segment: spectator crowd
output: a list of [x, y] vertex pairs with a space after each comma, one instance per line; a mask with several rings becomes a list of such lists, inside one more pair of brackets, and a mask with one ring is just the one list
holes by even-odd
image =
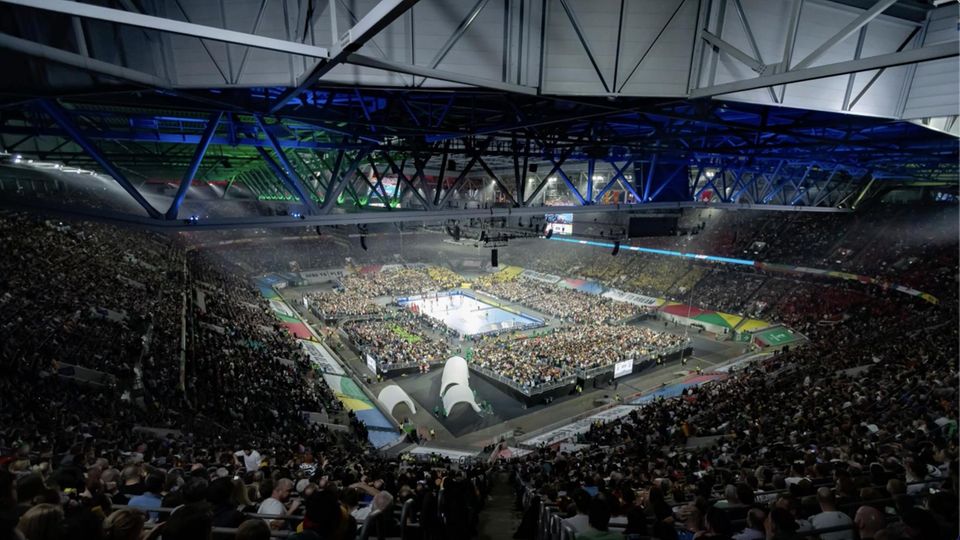
[[511, 335], [487, 338], [483, 339], [475, 351], [474, 361], [480, 366], [511, 379], [524, 388], [531, 388], [544, 384], [549, 384], [586, 370], [611, 366], [619, 361], [653, 359], [676, 351], [684, 342], [684, 338], [677, 335], [652, 331], [644, 327], [632, 326], [585, 325], [564, 327], [544, 335], [519, 339]]
[[[0, 216], [0, 522], [0, 539], [44, 540], [266, 538], [274, 531], [295, 539], [353, 539], [364, 525], [396, 537], [408, 518], [419, 523], [422, 538], [472, 537], [489, 494], [491, 467], [383, 457], [368, 444], [363, 423], [342, 406], [248, 278], [263, 266], [256, 249], [197, 249], [178, 238], [90, 223], [67, 223], [4, 211]], [[705, 268], [694, 262], [628, 255], [595, 263], [595, 252], [575, 245], [555, 257], [534, 248], [504, 259], [559, 274], [610, 279], [612, 285], [636, 292], [681, 295], [707, 307], [753, 310], [790, 321], [811, 343], [737, 368], [721, 381], [686, 389], [679, 398], [649, 400], [618, 420], [596, 424], [565, 447], [542, 447], [507, 465], [527, 511], [515, 538], [533, 538], [542, 503], [560, 513], [579, 538], [682, 538], [793, 539], [806, 532], [822, 539], [952, 539], [958, 536], [958, 338], [956, 224], [940, 208], [913, 219], [908, 208], [829, 217], [829, 223], [806, 216], [778, 220], [704, 216], [698, 235], [662, 241], [708, 251], [715, 245], [733, 255], [747, 250], [810, 266], [836, 261], [844, 269], [903, 281], [938, 294], [939, 305], [877, 287]], [[632, 325], [604, 324], [634, 315], [636, 309], [573, 291], [527, 282], [490, 279], [484, 290], [574, 323], [540, 336], [481, 337], [471, 360], [529, 387], [625, 359], [658, 355], [683, 344], [681, 338]], [[351, 321], [343, 328], [353, 338], [395, 360], [446, 355], [441, 329], [416, 313], [374, 314], [373, 321]], [[460, 284], [452, 271], [400, 266], [380, 272], [358, 272], [344, 279], [344, 292], [364, 291], [360, 299], [442, 290]], [[719, 233], [717, 223], [737, 220], [737, 234]], [[306, 412], [321, 415], [327, 423], [311, 423]], [[809, 244], [783, 240], [810, 234]], [[342, 246], [336, 256], [361, 256]], [[325, 257], [313, 253], [304, 259], [319, 264]], [[353, 305], [330, 311], [349, 314]]]

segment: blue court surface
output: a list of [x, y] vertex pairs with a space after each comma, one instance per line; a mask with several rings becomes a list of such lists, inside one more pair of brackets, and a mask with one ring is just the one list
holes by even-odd
[[527, 314], [511, 311], [489, 304], [463, 292], [454, 291], [451, 292], [434, 293], [398, 299], [399, 305], [438, 320], [461, 335], [469, 336], [541, 326], [543, 321]]

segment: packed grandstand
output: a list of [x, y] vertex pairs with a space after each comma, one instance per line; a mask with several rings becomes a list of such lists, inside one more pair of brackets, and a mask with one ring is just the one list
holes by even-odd
[[[479, 533], [498, 538], [686, 538], [952, 539], [958, 536], [958, 267], [956, 206], [879, 205], [857, 213], [819, 215], [706, 211], [685, 212], [682, 236], [631, 239], [634, 245], [755, 260], [876, 278], [876, 282], [635, 252], [612, 256], [592, 246], [529, 238], [501, 250], [501, 269], [462, 265], [477, 249], [444, 244], [442, 231], [371, 234], [369, 251], [335, 234], [286, 231], [284, 240], [265, 232], [249, 242], [227, 243], [198, 234], [170, 236], [8, 212], [0, 214], [0, 390], [0, 538], [50, 539], [223, 538], [465, 538]], [[370, 354], [379, 366], [414, 366], [425, 369], [468, 350], [470, 363], [528, 389], [622, 362], [661, 357], [704, 328], [661, 332], [657, 309], [674, 304], [738, 317], [788, 327], [805, 338], [802, 346], [783, 347], [672, 397], [649, 396], [622, 415], [544, 445], [492, 441], [476, 459], [392, 452], [376, 437], [392, 430], [372, 421], [350, 370], [318, 368], [315, 349], [336, 342]], [[543, 316], [544, 327], [464, 336], [428, 315], [397, 304], [398, 297], [469, 290], [490, 303]], [[280, 275], [292, 285], [310, 269], [336, 271], [330, 286], [289, 299], [264, 275]], [[656, 300], [653, 308], [561, 285], [575, 281]], [[516, 524], [493, 517], [491, 507], [505, 497], [515, 508]], [[398, 431], [400, 445], [431, 438], [431, 433]], [[512, 267], [558, 278], [555, 284], [525, 278]], [[894, 283], [927, 296], [905, 294]], [[677, 361], [668, 370], [692, 369]]]

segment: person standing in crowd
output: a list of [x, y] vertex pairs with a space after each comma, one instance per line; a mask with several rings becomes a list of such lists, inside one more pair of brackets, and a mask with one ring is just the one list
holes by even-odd
[[243, 464], [247, 472], [255, 472], [259, 470], [262, 459], [261, 455], [257, 450], [250, 448], [245, 448], [245, 449], [235, 452], [235, 457], [242, 459]]

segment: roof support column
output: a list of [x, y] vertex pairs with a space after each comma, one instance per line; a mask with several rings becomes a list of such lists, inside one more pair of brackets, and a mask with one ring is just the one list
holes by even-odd
[[164, 216], [151, 205], [128, 179], [86, 138], [64, 109], [57, 104], [46, 99], [40, 99], [39, 103], [41, 107], [69, 136], [75, 142], [101, 166], [147, 213], [150, 217], [158, 219]]
[[288, 186], [299, 199], [304, 203], [307, 208], [308, 213], [316, 213], [317, 208], [314, 202], [300, 180], [293, 166], [286, 156], [276, 136], [267, 129], [267, 126], [260, 115], [253, 115], [257, 125], [264, 133], [270, 146], [274, 152], [285, 174], [284, 175], [288, 181]]
[[222, 112], [216, 112], [211, 115], [200, 142], [196, 148], [188, 168], [183, 177], [169, 209], [166, 213], [166, 219], [176, 219], [178, 214], [179, 209], [191, 184], [213, 136], [221, 119]]

